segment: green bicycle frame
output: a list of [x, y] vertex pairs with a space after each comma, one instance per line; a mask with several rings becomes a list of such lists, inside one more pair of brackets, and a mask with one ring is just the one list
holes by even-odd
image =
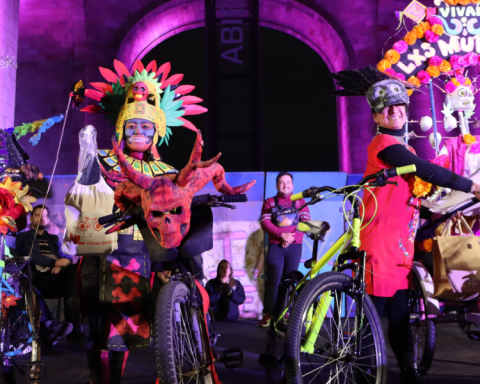
[[[353, 218], [352, 225], [326, 252], [318, 261], [314, 262], [311, 269], [300, 281], [297, 286], [297, 291], [303, 285], [308, 278], [313, 279], [330, 260], [340, 251], [343, 253], [351, 247], [360, 248], [360, 242], [359, 236], [361, 224], [361, 219], [357, 218]], [[325, 293], [322, 297], [319, 304], [319, 308], [321, 316], [317, 316], [317, 311], [314, 311], [313, 307], [308, 310], [306, 321], [307, 326], [306, 331], [306, 336], [301, 346], [301, 351], [310, 354], [314, 352], [314, 345], [319, 331], [322, 326], [326, 313], [331, 304], [332, 298], [329, 293]], [[284, 316], [291, 304], [294, 298], [293, 293], [288, 304], [280, 316], [275, 322], [275, 325], [282, 320]]]

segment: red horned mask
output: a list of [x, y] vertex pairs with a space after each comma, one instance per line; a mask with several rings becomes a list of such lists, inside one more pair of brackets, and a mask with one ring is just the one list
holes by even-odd
[[[115, 203], [123, 211], [137, 205], [141, 205], [145, 213], [145, 218], [149, 228], [156, 239], [164, 248], [168, 249], [178, 247], [190, 228], [191, 204], [194, 194], [203, 188], [209, 181], [213, 181], [215, 188], [223, 194], [231, 195], [243, 193], [249, 189], [255, 184], [254, 180], [241, 186], [232, 187], [226, 182], [224, 169], [217, 161], [221, 154], [205, 162], [201, 161], [202, 147], [202, 135], [198, 131], [196, 141], [188, 164], [177, 175], [165, 175], [152, 178], [137, 171], [127, 162], [123, 153], [113, 139], [113, 148], [123, 172], [129, 180], [122, 183], [115, 189]], [[125, 223], [119, 223], [109, 230], [109, 233], [121, 229]]]

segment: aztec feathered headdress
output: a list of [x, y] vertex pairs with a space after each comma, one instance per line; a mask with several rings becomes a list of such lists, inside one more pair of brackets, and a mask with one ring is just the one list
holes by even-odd
[[89, 105], [81, 110], [85, 112], [105, 114], [108, 119], [116, 125], [116, 138], [118, 143], [122, 142], [124, 122], [129, 119], [140, 118], [148, 120], [154, 123], [156, 132], [153, 141], [152, 151], [156, 152], [155, 145], [168, 144], [172, 133], [171, 127], [182, 126], [197, 132], [197, 128], [189, 121], [181, 116], [202, 114], [208, 109], [196, 104], [204, 100], [188, 94], [196, 88], [191, 85], [179, 85], [184, 76], [183, 74], [176, 74], [169, 76], [171, 68], [170, 63], [166, 63], [157, 68], [157, 61], [151, 61], [145, 68], [141, 61], [137, 60], [134, 64], [131, 72], [119, 60], [114, 60], [114, 66], [116, 73], [109, 69], [100, 67], [100, 72], [108, 83], [101, 82], [89, 83], [96, 89], [85, 89], [85, 96], [98, 101], [99, 105]]
[[336, 81], [337, 85], [344, 89], [336, 90], [334, 94], [340, 96], [366, 96], [369, 88], [374, 84], [381, 81], [392, 78], [374, 68], [366, 67], [368, 68], [353, 70], [346, 70], [335, 73], [331, 73], [331, 75]]

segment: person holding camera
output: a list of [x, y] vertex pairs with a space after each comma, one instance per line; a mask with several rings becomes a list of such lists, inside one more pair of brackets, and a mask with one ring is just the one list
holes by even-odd
[[266, 199], [262, 207], [261, 220], [262, 229], [268, 234], [269, 240], [268, 242], [269, 246], [266, 263], [266, 282], [263, 317], [261, 321], [257, 324], [260, 327], [268, 327], [270, 321], [277, 295], [278, 287], [282, 278], [283, 278], [289, 273], [298, 269], [302, 253], [302, 242], [304, 233], [296, 231], [296, 226], [299, 221], [304, 221], [311, 220], [309, 210], [307, 206], [299, 210], [296, 208], [301, 206], [306, 202], [302, 199], [292, 203], [290, 197], [294, 188], [293, 177], [289, 172], [280, 172], [276, 178], [276, 188], [278, 192], [276, 196]]

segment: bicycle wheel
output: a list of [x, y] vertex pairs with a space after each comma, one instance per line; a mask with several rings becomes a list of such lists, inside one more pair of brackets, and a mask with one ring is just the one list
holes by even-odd
[[[268, 384], [281, 384], [285, 382], [284, 371], [284, 338], [287, 325], [295, 299], [289, 304], [290, 299], [292, 295], [296, 290], [299, 281], [303, 278], [303, 274], [298, 271], [294, 271], [286, 275], [286, 276], [280, 285], [278, 290], [277, 299], [274, 307], [272, 319], [267, 333], [268, 341], [266, 354], [274, 357], [271, 363], [266, 365], [267, 375], [267, 380]], [[275, 322], [286, 309], [286, 311], [282, 319], [276, 325]], [[297, 290], [296, 295], [299, 295]]]
[[211, 361], [209, 344], [203, 317], [202, 308], [193, 308], [189, 288], [183, 283], [179, 281], [171, 281], [162, 287], [158, 296], [156, 306], [155, 331], [155, 345], [158, 376], [162, 384], [182, 384], [192, 383], [209, 384], [213, 383], [210, 368]]
[[428, 318], [428, 307], [426, 306], [427, 300], [420, 281], [416, 273], [413, 273], [413, 288], [409, 293], [410, 326], [413, 337], [415, 357], [416, 364], [418, 368], [423, 368], [428, 371], [433, 361], [436, 342], [436, 325], [433, 319]]
[[35, 298], [31, 291], [26, 291], [24, 295], [24, 301], [17, 301], [17, 305], [6, 308], [3, 308], [2, 323], [2, 338], [4, 342], [4, 352], [2, 358], [3, 370], [13, 383], [15, 382], [13, 368], [16, 367], [24, 374], [28, 375], [30, 383], [39, 383], [40, 381], [43, 366], [31, 363], [40, 361], [40, 346], [38, 342], [36, 323], [34, 319]]
[[[297, 299], [289, 320], [285, 344], [285, 370], [287, 383], [355, 383], [382, 384], [386, 383], [386, 363], [387, 359], [385, 341], [379, 317], [368, 295], [364, 299], [364, 315], [362, 319], [357, 319], [356, 307], [357, 297], [350, 289], [352, 278], [344, 274], [336, 272], [330, 272], [319, 275], [307, 284]], [[361, 357], [354, 354], [359, 348], [356, 342], [358, 334], [362, 340]], [[316, 322], [318, 329], [313, 329], [313, 320], [317, 316], [324, 320], [320, 323]], [[354, 325], [360, 323], [360, 328]], [[308, 339], [310, 333], [313, 337]]]

